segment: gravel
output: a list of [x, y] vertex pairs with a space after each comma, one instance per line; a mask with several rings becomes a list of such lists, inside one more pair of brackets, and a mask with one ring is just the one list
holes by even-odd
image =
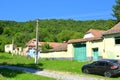
[[0, 68], [6, 68], [14, 70], [22, 70], [23, 71], [32, 73], [38, 75], [49, 77], [54, 78], [58, 80], [103, 80], [105, 79], [100, 79], [96, 78], [88, 77], [75, 74], [72, 74], [64, 72], [53, 71], [47, 70], [40, 70], [28, 68], [23, 67], [11, 66], [0, 66]]

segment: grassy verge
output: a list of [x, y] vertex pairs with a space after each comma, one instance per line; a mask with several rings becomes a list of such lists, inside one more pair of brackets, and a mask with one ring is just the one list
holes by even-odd
[[10, 70], [5, 68], [1, 68], [3, 69], [0, 69], [0, 80], [55, 80], [55, 79], [44, 77], [32, 74], [29, 73], [16, 70]]
[[[39, 64], [37, 65], [34, 64], [34, 60], [33, 58], [29, 59], [27, 57], [23, 56], [15, 56], [17, 55], [12, 56], [11, 54], [5, 53], [0, 53], [0, 64], [5, 65], [9, 65], [22, 66], [41, 69], [46, 69], [60, 71], [69, 72], [78, 74], [82, 75], [86, 75], [82, 73], [81, 70], [82, 65], [83, 65], [87, 63], [90, 63], [88, 62], [80, 62], [76, 61], [64, 60], [56, 60], [42, 59], [39, 60]], [[120, 78], [120, 77], [116, 77], [118, 78], [110, 78], [106, 80], [119, 80]], [[96, 77], [101, 78], [105, 78], [102, 76], [95, 75], [95, 76]], [[88, 75], [93, 77], [94, 77], [94, 76], [94, 75]]]
[[34, 68], [45, 69], [56, 70], [61, 71], [65, 71], [75, 73], [81, 74], [82, 73], [81, 70], [82, 65], [87, 63], [89, 62], [81, 62], [66, 60], [55, 60], [43, 59], [39, 59], [39, 64], [37, 65], [34, 64], [34, 59], [33, 58], [29, 59], [27, 57], [23, 56], [15, 56], [17, 55], [12, 56], [11, 54], [5, 53], [0, 53], [0, 64], [5, 65], [11, 65], [22, 66]]

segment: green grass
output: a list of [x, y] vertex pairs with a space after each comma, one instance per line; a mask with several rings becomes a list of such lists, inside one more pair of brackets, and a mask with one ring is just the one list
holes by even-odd
[[29, 59], [26, 58], [28, 57], [22, 56], [15, 56], [17, 55], [12, 56], [11, 54], [5, 53], [0, 53], [0, 64], [7, 65], [11, 65], [22, 66], [34, 68], [45, 69], [55, 70], [60, 71], [65, 71], [75, 73], [81, 74], [82, 73], [81, 70], [82, 65], [87, 63], [89, 62], [82, 62], [67, 60], [55, 60], [43, 59], [39, 59], [39, 64], [37, 65], [34, 64], [34, 59], [33, 58]]
[[16, 70], [10, 70], [5, 68], [1, 68], [3, 69], [0, 69], [0, 80], [55, 80], [55, 79], [44, 77], [36, 75], [29, 73]]
[[[90, 62], [82, 62], [67, 60], [55, 60], [43, 59], [39, 59], [39, 64], [37, 65], [34, 64], [34, 60], [33, 58], [29, 59], [27, 57], [23, 56], [18, 56], [16, 55], [12, 56], [11, 54], [5, 53], [0, 53], [0, 64], [5, 65], [9, 65], [22, 66], [34, 68], [41, 69], [46, 69], [60, 71], [68, 72], [82, 75], [86, 75], [87, 74], [83, 74], [81, 71], [82, 64], [83, 65], [88, 63]], [[104, 78], [104, 76], [94, 75], [88, 75], [92, 77]], [[106, 80], [120, 80], [120, 77], [116, 77], [118, 78], [110, 78]]]

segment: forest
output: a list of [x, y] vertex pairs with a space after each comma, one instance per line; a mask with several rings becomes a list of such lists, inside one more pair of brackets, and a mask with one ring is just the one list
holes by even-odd
[[[116, 24], [116, 21], [111, 19], [107, 20], [88, 20], [84, 21], [68, 19], [69, 20], [57, 19], [46, 19], [42, 20], [39, 20], [39, 41], [44, 42], [61, 42], [66, 41], [66, 42], [71, 39], [78, 39], [82, 38], [85, 33], [90, 29], [91, 29], [108, 30]], [[0, 20], [0, 51], [4, 51], [4, 45], [7, 44], [11, 44], [13, 40], [15, 45], [16, 44], [18, 46], [25, 47], [26, 43], [30, 40], [34, 38], [35, 38], [36, 34], [36, 20], [33, 20], [24, 22], [20, 22], [4, 20]]]

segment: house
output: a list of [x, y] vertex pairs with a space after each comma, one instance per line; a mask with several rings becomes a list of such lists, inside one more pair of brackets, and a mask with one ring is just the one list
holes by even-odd
[[68, 42], [68, 53], [69, 51], [72, 55], [73, 53], [73, 59], [76, 60], [82, 61], [91, 60], [106, 59], [120, 59], [120, 22], [114, 26], [110, 29], [106, 31], [100, 30], [95, 30], [91, 29], [87, 32], [86, 33], [82, 39], [78, 39], [70, 40]]
[[4, 47], [5, 51], [6, 52], [12, 53], [16, 46], [13, 44], [9, 44], [5, 45], [5, 49]]
[[115, 26], [108, 30], [103, 34], [104, 40], [103, 39], [104, 47], [104, 58], [115, 59], [120, 59], [120, 21], [119, 23], [115, 25]]
[[12, 44], [6, 44], [4, 50], [5, 48], [5, 52], [7, 52], [15, 54], [19, 54], [19, 56], [22, 52], [22, 47], [17, 47], [16, 45]]
[[[67, 52], [67, 43], [63, 43], [53, 42], [38, 42], [38, 46], [40, 47], [45, 44], [47, 43], [48, 44], [53, 48], [49, 50], [50, 51], [45, 53], [39, 52], [40, 59], [41, 58], [50, 58], [54, 59], [52, 58], [57, 59], [71, 59], [72, 57], [72, 55], [68, 53]], [[28, 54], [33, 57], [34, 57], [35, 53], [36, 39], [33, 39], [29, 41], [26, 45], [26, 47], [23, 52], [24, 52], [25, 55]]]
[[82, 61], [91, 60], [97, 60], [102, 58], [103, 48], [104, 47], [103, 44], [103, 39], [102, 34], [106, 31], [101, 30], [97, 30], [91, 29], [90, 30], [86, 32], [86, 33], [82, 39], [77, 39], [69, 40], [68, 43], [68, 53], [69, 51], [72, 55], [73, 53], [73, 59], [76, 60]]
[[[38, 42], [38, 46], [40, 47], [45, 44], [49, 44], [53, 49], [57, 46], [62, 44], [64, 43], [52, 42]], [[36, 39], [35, 38], [31, 40], [26, 44], [26, 47], [31, 48], [35, 47], [36, 45]]]

